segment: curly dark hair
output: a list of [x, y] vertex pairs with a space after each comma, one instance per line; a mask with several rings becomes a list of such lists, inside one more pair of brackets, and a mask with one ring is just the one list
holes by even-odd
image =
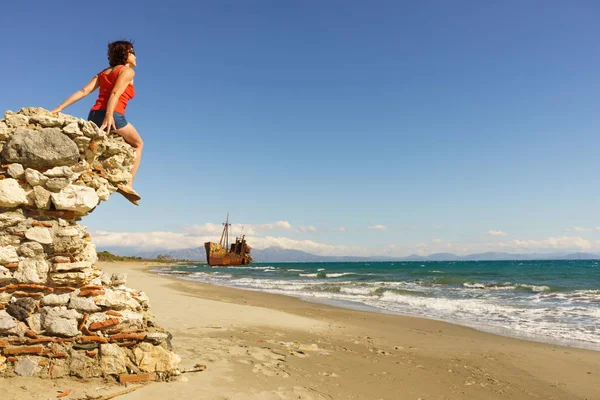
[[126, 64], [129, 52], [133, 50], [133, 41], [120, 40], [108, 44], [108, 59], [110, 67]]

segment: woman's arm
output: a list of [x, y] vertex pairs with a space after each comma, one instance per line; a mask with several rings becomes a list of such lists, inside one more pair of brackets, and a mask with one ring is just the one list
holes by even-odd
[[55, 113], [60, 112], [72, 104], [80, 100], [88, 95], [98, 88], [99, 84], [98, 79], [98, 75], [96, 75], [80, 90], [74, 93], [70, 96], [57, 107], [50, 112]]
[[105, 117], [100, 129], [106, 128], [107, 133], [110, 133], [111, 129], [116, 129], [114, 121], [113, 114], [119, 99], [127, 87], [133, 80], [135, 73], [132, 68], [125, 66], [121, 71], [113, 88], [107, 104], [107, 108]]

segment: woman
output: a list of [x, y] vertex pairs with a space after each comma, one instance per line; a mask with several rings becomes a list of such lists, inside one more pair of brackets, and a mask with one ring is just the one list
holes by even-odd
[[133, 148], [135, 155], [134, 163], [131, 172], [132, 178], [126, 185], [118, 185], [118, 192], [122, 194], [130, 201], [136, 205], [141, 198], [132, 187], [141, 159], [143, 147], [143, 140], [133, 125], [127, 122], [124, 115], [128, 101], [134, 97], [135, 91], [133, 84], [133, 80], [135, 73], [133, 69], [137, 65], [135, 53], [132, 42], [127, 41], [116, 41], [108, 45], [108, 56], [109, 66], [90, 80], [84, 88], [74, 93], [51, 112], [56, 113], [63, 111], [67, 107], [85, 97], [100, 87], [98, 99], [90, 111], [88, 120], [93, 122], [108, 133], [112, 131], [122, 136]]

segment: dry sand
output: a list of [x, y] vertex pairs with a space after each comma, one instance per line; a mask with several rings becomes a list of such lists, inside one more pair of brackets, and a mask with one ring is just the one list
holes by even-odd
[[[128, 286], [145, 291], [151, 299], [151, 309], [160, 325], [172, 333], [174, 350], [182, 357], [181, 367], [188, 368], [198, 363], [208, 366], [205, 371], [184, 374], [175, 382], [146, 384], [134, 392], [120, 396], [117, 400], [152, 399], [408, 399], [416, 400], [463, 399], [600, 399], [600, 352], [562, 347], [497, 336], [458, 326], [430, 320], [343, 309], [311, 303], [288, 297], [221, 287], [159, 276], [148, 272], [145, 263], [101, 263], [100, 267], [110, 272], [120, 271], [128, 274]], [[79, 399], [122, 391], [127, 387], [96, 380], [85, 381], [70, 379], [45, 380], [28, 378], [0, 379], [1, 399], [55, 399], [58, 393], [70, 388], [72, 392], [63, 399]]]

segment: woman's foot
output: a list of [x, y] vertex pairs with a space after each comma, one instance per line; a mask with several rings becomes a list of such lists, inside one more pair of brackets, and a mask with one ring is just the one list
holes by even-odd
[[139, 205], [137, 201], [141, 200], [141, 196], [130, 186], [126, 185], [118, 185], [117, 188], [117, 192], [121, 194], [129, 201], [136, 205]]

